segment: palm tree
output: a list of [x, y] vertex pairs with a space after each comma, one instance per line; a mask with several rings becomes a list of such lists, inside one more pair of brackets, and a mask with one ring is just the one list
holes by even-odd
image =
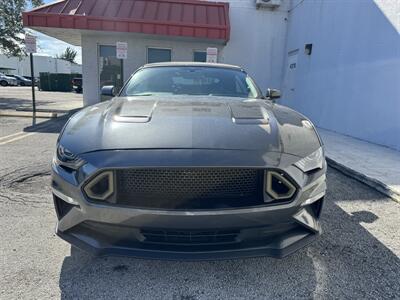
[[63, 59], [72, 63], [75, 63], [75, 60], [77, 55], [77, 51], [69, 47], [67, 47], [65, 51], [65, 52], [58, 56], [56, 57], [62, 59]]

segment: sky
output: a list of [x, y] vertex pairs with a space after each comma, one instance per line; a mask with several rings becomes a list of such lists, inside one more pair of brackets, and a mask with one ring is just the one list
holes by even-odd
[[[80, 64], [82, 63], [81, 47], [77, 47], [66, 43], [60, 40], [51, 37], [36, 31], [30, 30], [37, 38], [37, 50], [38, 54], [45, 55], [53, 56], [54, 58], [57, 54], [59, 55], [64, 52], [67, 47], [71, 47], [78, 52], [76, 59], [76, 62]], [[43, 0], [46, 4], [55, 1], [53, 0]]]

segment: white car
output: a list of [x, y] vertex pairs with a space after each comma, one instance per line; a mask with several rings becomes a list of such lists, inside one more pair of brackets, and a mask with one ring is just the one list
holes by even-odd
[[17, 86], [18, 84], [17, 79], [6, 75], [2, 73], [0, 73], [0, 85], [3, 86]]

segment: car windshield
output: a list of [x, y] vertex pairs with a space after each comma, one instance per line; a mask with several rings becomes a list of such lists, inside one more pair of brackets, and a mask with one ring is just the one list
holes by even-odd
[[151, 67], [142, 69], [134, 74], [121, 92], [121, 96], [146, 96], [163, 94], [164, 95], [196, 95], [237, 97], [248, 98], [260, 98], [260, 93], [258, 88], [250, 77], [244, 71], [227, 68], [205, 67], [191, 66], [183, 67]]

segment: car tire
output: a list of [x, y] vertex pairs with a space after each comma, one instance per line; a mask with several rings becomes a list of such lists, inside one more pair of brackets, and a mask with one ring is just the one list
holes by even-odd
[[25, 84], [26, 83], [22, 82], [21, 81], [20, 86], [25, 86]]
[[8, 82], [4, 80], [2, 80], [1, 82], [0, 80], [0, 85], [4, 87], [8, 86]]

